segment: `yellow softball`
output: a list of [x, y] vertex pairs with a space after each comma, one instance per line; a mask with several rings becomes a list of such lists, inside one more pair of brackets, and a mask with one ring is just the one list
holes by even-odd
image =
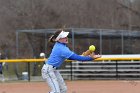
[[89, 48], [90, 51], [94, 52], [96, 48], [95, 47], [94, 45], [90, 45]]

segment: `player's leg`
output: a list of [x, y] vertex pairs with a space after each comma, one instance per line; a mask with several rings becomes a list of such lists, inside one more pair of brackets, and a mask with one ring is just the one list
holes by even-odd
[[59, 85], [60, 89], [60, 93], [66, 93], [67, 91], [67, 87], [65, 82], [63, 78], [58, 70], [57, 70], [54, 72], [57, 77], [57, 78]]
[[52, 66], [48, 65], [44, 65], [42, 69], [42, 75], [43, 79], [47, 82], [51, 89], [51, 92], [49, 93], [61, 93], [60, 90], [58, 82], [55, 74], [54, 73], [54, 68]]
[[3, 83], [5, 80], [5, 78], [3, 73], [3, 71], [1, 75], [2, 81]]
[[1, 81], [4, 82], [5, 81], [3, 71], [2, 63], [0, 63], [0, 73]]

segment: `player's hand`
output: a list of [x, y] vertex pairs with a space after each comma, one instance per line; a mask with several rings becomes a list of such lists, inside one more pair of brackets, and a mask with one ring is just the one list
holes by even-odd
[[101, 55], [97, 54], [99, 55], [89, 55], [94, 59], [101, 58]]
[[81, 54], [84, 56], [90, 56], [88, 55], [95, 53], [92, 51], [88, 50], [84, 52]]

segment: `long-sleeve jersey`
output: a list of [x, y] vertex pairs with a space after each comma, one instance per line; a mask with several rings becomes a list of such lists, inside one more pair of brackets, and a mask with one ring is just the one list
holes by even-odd
[[90, 57], [86, 56], [81, 56], [76, 54], [69, 49], [66, 45], [66, 44], [58, 42], [56, 42], [48, 59], [48, 60], [45, 61], [45, 63], [59, 68], [63, 62], [67, 59], [75, 60], [82, 61], [87, 61], [94, 60]]

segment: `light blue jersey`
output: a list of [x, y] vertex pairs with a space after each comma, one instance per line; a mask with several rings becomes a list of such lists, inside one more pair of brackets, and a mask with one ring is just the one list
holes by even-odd
[[62, 63], [63, 63], [65, 59], [67, 59], [73, 54], [75, 54], [65, 45], [67, 44], [56, 42], [53, 48], [49, 58], [47, 58], [49, 59], [45, 61], [45, 63], [56, 67], [60, 67]]

